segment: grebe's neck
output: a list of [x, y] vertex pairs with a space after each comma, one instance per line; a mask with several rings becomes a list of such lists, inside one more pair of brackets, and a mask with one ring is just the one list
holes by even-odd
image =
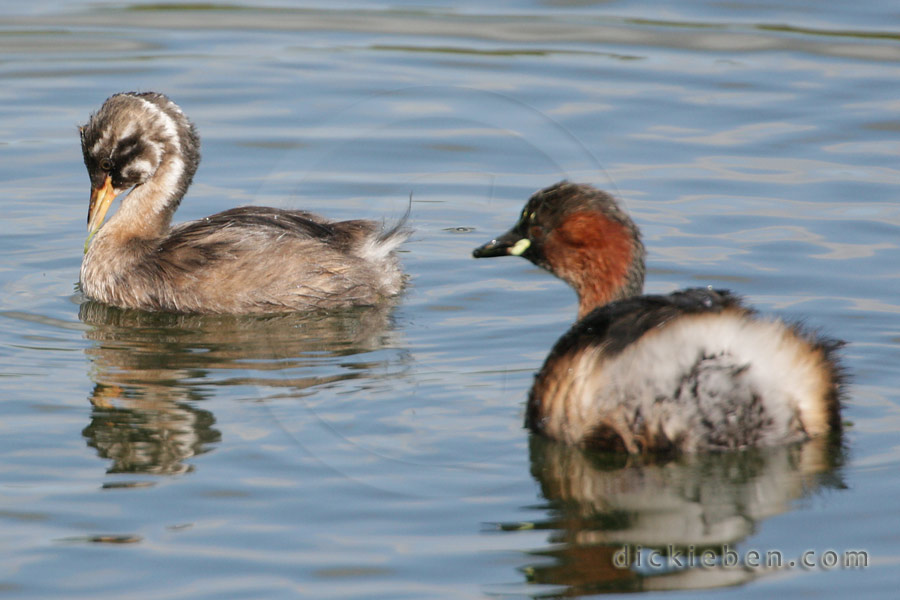
[[121, 201], [120, 207], [98, 233], [98, 236], [124, 236], [130, 238], [152, 239], [162, 236], [169, 229], [173, 216], [183, 197], [190, 182], [191, 176], [186, 169], [184, 160], [176, 153], [170, 153], [161, 163], [154, 175], [147, 181], [134, 187]]
[[644, 248], [637, 230], [633, 225], [615, 220], [595, 211], [582, 211], [570, 216], [552, 232], [553, 240], [548, 239], [544, 251], [552, 272], [572, 286], [579, 297], [579, 320], [596, 308], [617, 300], [642, 294], [644, 278]]
[[594, 263], [594, 268], [584, 270], [583, 276], [577, 280], [568, 281], [574, 288], [579, 298], [578, 319], [582, 318], [595, 309], [611, 302], [642, 294], [643, 285], [643, 269], [640, 270], [639, 280], [637, 274], [628, 269], [621, 271], [617, 265]]
[[608, 286], [596, 285], [591, 286], [583, 286], [576, 290], [579, 298], [579, 304], [577, 318], [580, 320], [593, 310], [614, 301], [629, 297], [633, 294], [626, 294], [622, 293], [622, 288], [611, 290]]

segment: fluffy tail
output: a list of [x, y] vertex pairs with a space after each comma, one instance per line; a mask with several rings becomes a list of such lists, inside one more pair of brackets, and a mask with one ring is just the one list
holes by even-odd
[[368, 242], [364, 251], [365, 255], [375, 260], [384, 259], [399, 246], [406, 241], [411, 235], [413, 231], [406, 226], [411, 213], [411, 208], [412, 196], [410, 193], [410, 201], [405, 212], [396, 224], [395, 224], [388, 229], [384, 229]]

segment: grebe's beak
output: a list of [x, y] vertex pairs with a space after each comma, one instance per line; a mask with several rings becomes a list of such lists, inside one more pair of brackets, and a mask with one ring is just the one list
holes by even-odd
[[473, 257], [478, 258], [493, 257], [510, 255], [515, 256], [521, 256], [529, 247], [532, 243], [528, 238], [524, 238], [514, 230], [510, 230], [501, 236], [477, 248], [473, 252]]
[[108, 174], [104, 180], [103, 185], [92, 189], [89, 206], [87, 225], [89, 233], [85, 245], [85, 252], [86, 252], [91, 239], [100, 227], [110, 206], [117, 194], [112, 184], [111, 178]]

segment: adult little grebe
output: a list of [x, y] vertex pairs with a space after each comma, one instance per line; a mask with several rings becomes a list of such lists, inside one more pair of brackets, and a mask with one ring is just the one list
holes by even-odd
[[535, 431], [569, 443], [631, 452], [724, 450], [797, 441], [839, 430], [840, 370], [834, 358], [837, 342], [817, 337], [795, 325], [761, 317], [726, 290], [690, 289], [666, 295], [643, 295], [644, 251], [637, 227], [611, 196], [590, 186], [562, 182], [533, 194], [513, 229], [473, 251], [476, 258], [509, 255], [522, 256], [568, 282], [579, 295], [579, 320], [555, 345], [541, 369], [529, 394], [526, 424]]
[[[92, 188], [88, 218], [89, 239], [81, 268], [80, 283], [85, 296], [118, 307], [177, 312], [214, 313], [254, 313], [325, 309], [375, 303], [400, 291], [404, 279], [393, 250], [409, 236], [402, 223], [387, 231], [371, 220], [331, 222], [309, 212], [250, 206], [236, 208], [191, 222], [170, 227], [171, 218], [191, 182], [200, 160], [199, 139], [193, 125], [174, 102], [159, 93], [124, 93], [111, 96], [80, 130], [82, 149]], [[103, 225], [105, 215], [116, 196], [131, 188], [117, 212]]]

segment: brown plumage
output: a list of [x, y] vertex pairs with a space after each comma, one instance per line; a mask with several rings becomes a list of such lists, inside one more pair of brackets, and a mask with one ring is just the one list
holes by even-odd
[[820, 338], [798, 326], [761, 317], [726, 290], [690, 289], [663, 296], [641, 295], [644, 276], [644, 249], [636, 226], [610, 195], [589, 186], [562, 182], [533, 194], [513, 229], [473, 251], [476, 258], [518, 254], [570, 283], [579, 295], [579, 320], [556, 344], [538, 374], [529, 396], [526, 424], [535, 431], [569, 443], [630, 452], [722, 450], [799, 441], [839, 430], [841, 371], [835, 359], [836, 342]]
[[[232, 209], [197, 221], [171, 226], [171, 219], [192, 180], [200, 160], [199, 139], [193, 125], [170, 99], [157, 93], [127, 93], [111, 96], [80, 130], [83, 153], [92, 188], [88, 222], [90, 234], [79, 280], [86, 297], [123, 308], [192, 313], [257, 313], [312, 310], [376, 304], [402, 290], [403, 275], [393, 250], [409, 236], [403, 221], [385, 232], [377, 222], [362, 220], [332, 222], [308, 212], [249, 206]], [[103, 225], [105, 214], [116, 196], [130, 189], [117, 212]]]

